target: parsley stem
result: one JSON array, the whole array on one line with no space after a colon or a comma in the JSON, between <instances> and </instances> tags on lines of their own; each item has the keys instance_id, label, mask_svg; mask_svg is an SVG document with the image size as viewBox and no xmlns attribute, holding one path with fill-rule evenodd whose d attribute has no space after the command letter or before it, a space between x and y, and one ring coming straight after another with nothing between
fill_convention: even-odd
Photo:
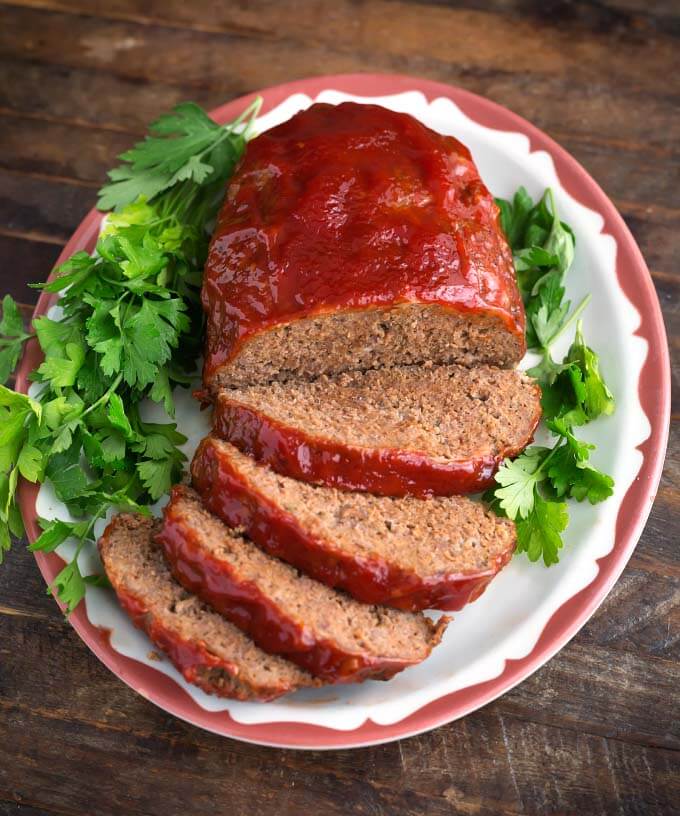
<instances>
[{"instance_id":1,"label":"parsley stem","mask_svg":"<svg viewBox=\"0 0 680 816\"><path fill-rule=\"evenodd\" d=\"M123 375L119 374L111 385L104 394L89 407L85 410L81 416L81 419L97 407L104 402L106 402L119 386L123 379Z\"/></svg>"},{"instance_id":2,"label":"parsley stem","mask_svg":"<svg viewBox=\"0 0 680 816\"><path fill-rule=\"evenodd\" d=\"M85 416L95 409L101 404L109 399L109 398L115 391L122 381L123 375L119 374L107 391L81 414L63 423L51 432L50 437L56 437L69 423L76 421L82 421Z\"/></svg>"},{"instance_id":3,"label":"parsley stem","mask_svg":"<svg viewBox=\"0 0 680 816\"><path fill-rule=\"evenodd\" d=\"M565 330L579 318L581 314L591 301L592 296L589 292L582 300L574 310L570 316L549 339L547 343L543 348L548 351L550 347Z\"/></svg>"},{"instance_id":4,"label":"parsley stem","mask_svg":"<svg viewBox=\"0 0 680 816\"><path fill-rule=\"evenodd\" d=\"M201 151L194 155L199 158L212 150L226 139L247 119L249 120L244 130L241 135L246 142L250 137L254 121L261 107L263 102L262 98L258 96L243 112L239 117L222 128L222 132L220 136ZM178 185L174 192L182 185Z\"/></svg>"},{"instance_id":5,"label":"parsley stem","mask_svg":"<svg viewBox=\"0 0 680 816\"><path fill-rule=\"evenodd\" d=\"M262 100L259 96L241 115L240 117L222 128L222 133L216 140L208 145L202 150L193 155L198 158L211 151L226 139L231 136L236 127L240 125L251 112L258 110L262 103ZM242 134L243 138L247 140L247 135L252 125L252 118Z\"/></svg>"},{"instance_id":6,"label":"parsley stem","mask_svg":"<svg viewBox=\"0 0 680 816\"><path fill-rule=\"evenodd\" d=\"M88 538L89 534L93 529L95 524L98 519L105 515L111 504L107 502L102 502L93 514L81 538L77 549L76 556L78 555L83 544ZM125 490L128 487L132 480L127 484Z\"/></svg>"},{"instance_id":7,"label":"parsley stem","mask_svg":"<svg viewBox=\"0 0 680 816\"><path fill-rule=\"evenodd\" d=\"M562 443L565 437L561 435L557 442L554 446L550 451L537 470L536 473L542 472L547 464L560 447L562 447Z\"/></svg>"},{"instance_id":8,"label":"parsley stem","mask_svg":"<svg viewBox=\"0 0 680 816\"><path fill-rule=\"evenodd\" d=\"M248 140L255 120L260 110L263 103L262 97L258 96L253 101L242 113L237 119L230 123L226 128L227 132L231 132L243 122L247 119L249 119L248 123L242 135L246 141Z\"/></svg>"},{"instance_id":9,"label":"parsley stem","mask_svg":"<svg viewBox=\"0 0 680 816\"><path fill-rule=\"evenodd\" d=\"M35 334L30 333L23 333L20 335L4 337L0 337L0 346L12 345L18 342L22 343L31 338L35 336Z\"/></svg>"}]
</instances>

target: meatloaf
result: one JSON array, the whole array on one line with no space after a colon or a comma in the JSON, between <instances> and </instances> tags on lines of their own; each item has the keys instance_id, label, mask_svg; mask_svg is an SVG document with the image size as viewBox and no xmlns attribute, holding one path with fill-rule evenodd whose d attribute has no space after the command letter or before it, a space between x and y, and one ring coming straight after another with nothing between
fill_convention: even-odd
<instances>
[{"instance_id":1,"label":"meatloaf","mask_svg":"<svg viewBox=\"0 0 680 816\"><path fill-rule=\"evenodd\" d=\"M326 585L342 588L358 600L415 611L430 608L455 610L478 597L492 578L510 559L516 540L514 524L485 509L482 504L460 496L430 499L377 497L366 493L352 493L307 484L277 474L252 460L228 443L210 436L201 443L192 462L193 484L207 508L233 527L243 527L250 538L269 553L288 562Z\"/></svg>"},{"instance_id":2,"label":"meatloaf","mask_svg":"<svg viewBox=\"0 0 680 816\"><path fill-rule=\"evenodd\" d=\"M157 537L178 580L247 633L261 648L289 659L316 676L332 682L353 682L369 678L388 679L398 672L425 659L441 637L447 622L444 618L435 624L422 614L363 604L300 573L291 566L263 552L257 546L204 509L197 494L186 487L176 486L164 511L164 521Z\"/></svg>"},{"instance_id":3,"label":"meatloaf","mask_svg":"<svg viewBox=\"0 0 680 816\"><path fill-rule=\"evenodd\" d=\"M500 227L498 207L482 182L468 149L456 139L436 133L410 116L373 105L346 103L336 106L318 103L251 141L229 185L209 252L201 297L208 318L204 378L209 387L236 386L388 366L432 362L514 366L525 354L524 314L507 241Z\"/></svg>"},{"instance_id":4,"label":"meatloaf","mask_svg":"<svg viewBox=\"0 0 680 816\"><path fill-rule=\"evenodd\" d=\"M154 643L167 654L186 679L209 693L236 699L268 701L299 688L320 684L319 680L282 658L265 653L235 626L216 613L174 581L160 548L153 540L160 524L142 515L118 515L111 521L99 542L99 549L107 575L122 605L137 626L146 632Z\"/></svg>"},{"instance_id":5,"label":"meatloaf","mask_svg":"<svg viewBox=\"0 0 680 816\"><path fill-rule=\"evenodd\" d=\"M383 495L449 495L481 491L491 485L500 461L521 451L531 440L540 416L540 390L535 382L519 371L485 367L448 366L413 366L347 373L331 377L324 375L312 382L298 381L220 390L215 403L213 426L216 434L280 473L304 481Z\"/></svg>"}]
</instances>

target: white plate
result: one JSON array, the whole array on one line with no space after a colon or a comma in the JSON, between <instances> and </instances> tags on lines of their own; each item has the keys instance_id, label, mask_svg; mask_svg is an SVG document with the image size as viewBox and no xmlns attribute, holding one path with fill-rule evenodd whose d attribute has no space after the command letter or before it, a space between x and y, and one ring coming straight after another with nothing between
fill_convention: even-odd
<instances>
[{"instance_id":1,"label":"white plate","mask_svg":"<svg viewBox=\"0 0 680 816\"><path fill-rule=\"evenodd\" d=\"M617 401L616 413L582 429L581 436L597 445L593 464L612 475L616 485L613 497L597 507L570 502L570 522L559 564L548 569L517 555L477 601L456 614L441 643L428 660L388 681L301 691L266 705L213 698L187 683L168 661L151 660L152 645L120 609L112 592L92 587L87 588L86 613L90 624L110 630L110 645L117 653L169 676L204 712L228 712L231 724L253 725L305 723L340 732L357 731L369 721L377 726L393 726L445 696L501 677L508 663L531 655L547 625L564 604L593 582L598 574L598 561L614 549L617 517L627 492L643 465L643 455L637 447L650 436L650 423L640 402L639 382L649 343L637 334L641 314L625 295L617 276L617 244L612 235L603 234L603 216L578 202L562 185L550 153L533 149L525 134L488 127L469 117L451 98L429 98L418 90L384 96L360 97L329 89L313 96L294 92L257 120L260 131L279 123L316 100L335 104L347 100L374 103L411 114L436 131L456 136L470 148L485 183L496 196L509 197L523 184L535 199L551 186L561 218L572 226L577 238L575 261L567 279L567 295L574 305L589 292L593 298L583 317L586 341L600 353L602 371ZM198 442L209 431L209 417L186 391L177 393L177 427L190 438L185 451L190 458ZM36 502L36 513L44 518L68 517L47 485L42 485ZM99 571L94 552L81 555L83 573ZM554 356L566 353L572 335L561 339ZM73 546L66 542L57 553L66 559ZM148 409L160 420L162 411L155 404ZM530 367L535 361L528 354L521 367ZM536 442L544 441L540 430ZM315 746L325 745L322 737Z\"/></svg>"}]
</instances>

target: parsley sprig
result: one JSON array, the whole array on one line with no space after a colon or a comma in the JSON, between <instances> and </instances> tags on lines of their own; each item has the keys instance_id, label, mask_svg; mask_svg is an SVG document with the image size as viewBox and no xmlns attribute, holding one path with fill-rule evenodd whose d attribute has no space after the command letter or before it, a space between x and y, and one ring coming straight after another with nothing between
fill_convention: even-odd
<instances>
[{"instance_id":1,"label":"parsley sprig","mask_svg":"<svg viewBox=\"0 0 680 816\"><path fill-rule=\"evenodd\" d=\"M75 553L51 586L70 612L82 601L88 583L101 583L102 576L82 576L77 556L94 541L94 525L112 508L148 512L148 505L162 496L181 477L185 459L180 447L186 440L173 422L154 423L144 420L144 401L162 403L171 420L174 415L173 389L190 385L200 351L203 323L199 289L211 230L226 183L252 134L260 99L228 126L217 126L198 105L185 102L150 126L151 135L120 157L124 163L109 173L109 181L99 193L99 208L111 211L93 253L78 252L56 270L52 280L38 287L60 295L56 313L33 320L33 332L25 331L18 308L8 295L3 300L0 324L0 382L5 383L18 362L24 342L35 335L45 359L31 375L37 390L33 397L16 393L0 384L0 564L13 536L21 536L24 527L14 499L19 475L31 482L50 481L58 498L65 504L74 521L53 520L43 523L43 532L29 549L51 552L70 538L76 541Z\"/></svg>"},{"instance_id":2,"label":"parsley sprig","mask_svg":"<svg viewBox=\"0 0 680 816\"><path fill-rule=\"evenodd\" d=\"M527 318L527 346L541 355L540 363L528 371L541 385L543 415L547 428L556 439L553 447L530 446L517 459L504 461L495 477L498 486L486 492L485 498L496 512L515 520L517 529L517 552L525 552L533 562L542 558L546 566L557 563L563 543L561 535L567 527L569 519L567 498L597 504L613 494L613 480L590 464L590 457L596 446L577 439L573 430L615 410L614 400L600 373L598 356L585 342L579 317L591 298L586 298L570 313L571 303L565 300L564 279L574 259L575 238L572 229L558 218L553 193L548 189L538 203L534 203L524 188L519 188L512 201L497 200L501 213L501 223L511 245ZM561 363L554 362L551 349L556 340L575 322L576 328L573 343Z\"/></svg>"},{"instance_id":3,"label":"parsley sprig","mask_svg":"<svg viewBox=\"0 0 680 816\"><path fill-rule=\"evenodd\" d=\"M0 318L0 384L5 384L16 367L22 352L23 344L31 337L31 333L25 331L21 314L16 304L10 295L5 295L2 302L2 314Z\"/></svg>"},{"instance_id":4,"label":"parsley sprig","mask_svg":"<svg viewBox=\"0 0 680 816\"><path fill-rule=\"evenodd\" d=\"M521 186L511 201L497 199L501 214L501 223L512 249L519 287L525 304L527 322L526 335L528 348L544 354L569 324L573 322L587 304L588 298L580 304L572 315L568 317L571 301L565 301L564 279L573 261L575 248L575 238L572 229L557 217L554 195L551 189L547 189L541 199L535 205L525 189Z\"/></svg>"}]
</instances>

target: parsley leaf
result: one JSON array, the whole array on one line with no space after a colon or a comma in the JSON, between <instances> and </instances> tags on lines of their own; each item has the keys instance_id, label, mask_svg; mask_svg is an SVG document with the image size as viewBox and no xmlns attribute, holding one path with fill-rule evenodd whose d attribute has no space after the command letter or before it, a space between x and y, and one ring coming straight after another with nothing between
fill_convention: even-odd
<instances>
[{"instance_id":1,"label":"parsley leaf","mask_svg":"<svg viewBox=\"0 0 680 816\"><path fill-rule=\"evenodd\" d=\"M559 448L552 458L547 473L552 487L558 497L566 496L581 501L587 498L591 504L599 503L612 495L614 482L611 477L592 467L589 463L590 452L596 447L581 441L576 438L565 421L558 419L547 423L552 432L563 437L567 444Z\"/></svg>"},{"instance_id":2,"label":"parsley leaf","mask_svg":"<svg viewBox=\"0 0 680 816\"><path fill-rule=\"evenodd\" d=\"M514 255L514 263L516 272L526 272L535 268L544 267L549 268L558 266L559 258L543 247L533 245L520 250Z\"/></svg>"},{"instance_id":3,"label":"parsley leaf","mask_svg":"<svg viewBox=\"0 0 680 816\"><path fill-rule=\"evenodd\" d=\"M583 387L582 409L589 421L595 419L603 414L611 416L615 407L614 399L599 371L599 359L597 354L585 344L582 332L582 326L579 322L576 332L575 339L567 355L565 362L579 371Z\"/></svg>"},{"instance_id":4,"label":"parsley leaf","mask_svg":"<svg viewBox=\"0 0 680 816\"><path fill-rule=\"evenodd\" d=\"M547 194L550 204L550 208L552 215L552 221L550 227L550 231L546 240L543 245L544 250L558 258L557 265L557 269L564 275L570 268L574 259L575 241L573 233L557 216L557 210L552 190L548 189Z\"/></svg>"},{"instance_id":5,"label":"parsley leaf","mask_svg":"<svg viewBox=\"0 0 680 816\"><path fill-rule=\"evenodd\" d=\"M530 214L534 208L533 201L523 186L516 191L512 201L506 201L502 199L495 199L500 211L501 225L510 245L513 250L519 250L525 247L524 237Z\"/></svg>"},{"instance_id":6,"label":"parsley leaf","mask_svg":"<svg viewBox=\"0 0 680 816\"><path fill-rule=\"evenodd\" d=\"M173 416L175 412L174 403L168 372L166 367L161 367L156 376L149 393L149 398L155 402L162 403L168 415Z\"/></svg>"},{"instance_id":7,"label":"parsley leaf","mask_svg":"<svg viewBox=\"0 0 680 816\"><path fill-rule=\"evenodd\" d=\"M88 585L102 585L102 577L81 575L76 555L94 543L93 524L111 508L143 511L180 479L186 458L180 448L186 440L173 423L143 423L139 406L148 399L163 403L169 415L174 411L173 389L190 386L201 348L203 324L200 290L212 225L221 204L225 183L253 133L254 122L261 100L255 101L236 121L221 127L194 103L185 103L150 126L150 136L121 156L123 164L109 173L110 181L100 192L100 207L117 209L110 214L92 255L79 251L54 271L51 281L36 286L59 297L59 316L35 318L33 327L45 359L30 376L41 385L36 400L0 387L0 560L23 525L14 499L19 477L40 482L48 479L76 521L48 523L31 549L51 552L71 536L78 541L76 554L51 585L70 613L80 602ZM0 322L0 379L6 380L18 361L24 341L30 336L23 328L20 312L11 298L4 297Z\"/></svg>"},{"instance_id":8,"label":"parsley leaf","mask_svg":"<svg viewBox=\"0 0 680 816\"><path fill-rule=\"evenodd\" d=\"M599 370L599 358L584 342L581 323L577 327L575 339L562 365L554 369L553 373L542 381L542 405L545 419L561 418L570 425L582 425L595 419L601 415L611 415L615 407L615 401ZM534 369L531 373L544 373Z\"/></svg>"},{"instance_id":9,"label":"parsley leaf","mask_svg":"<svg viewBox=\"0 0 680 816\"><path fill-rule=\"evenodd\" d=\"M501 212L501 224L505 231L514 254L514 262L519 286L524 300L527 319L527 344L529 348L546 349L566 324L571 302L563 302L565 291L563 284L565 276L573 262L575 241L572 231L558 218L553 192L549 188L535 206L524 188L520 188L511 202L500 199L496 200Z\"/></svg>"},{"instance_id":10,"label":"parsley leaf","mask_svg":"<svg viewBox=\"0 0 680 816\"><path fill-rule=\"evenodd\" d=\"M554 197L549 189L535 205L524 189L520 188L511 202L498 199L501 223L513 251L518 281L525 305L527 346L541 353L541 362L528 371L541 385L543 414L549 429L557 439L552 448L531 446L513 461L503 461L495 477L496 486L485 493L484 498L495 512L513 519L517 529L517 552L525 552L532 561L542 559L546 566L557 563L563 542L561 536L568 524L567 498L597 504L613 494L614 483L611 477L595 468L589 461L595 447L576 438L572 429L614 411L614 399L600 373L598 355L585 343L579 316L590 300L589 295L570 313L571 304L565 297L564 278L573 261L575 242L572 230L558 218ZM573 321L577 324L574 341L562 362L553 361L551 346Z\"/></svg>"},{"instance_id":11,"label":"parsley leaf","mask_svg":"<svg viewBox=\"0 0 680 816\"><path fill-rule=\"evenodd\" d=\"M12 469L17 462L19 453L27 438L30 422L40 418L42 414L42 409L39 403L25 395L14 392L4 386L0 386L0 473L6 473Z\"/></svg>"},{"instance_id":12,"label":"parsley leaf","mask_svg":"<svg viewBox=\"0 0 680 816\"><path fill-rule=\"evenodd\" d=\"M90 483L81 462L82 440L78 434L73 437L69 447L65 450L51 456L46 468L45 473L52 483L58 498L68 503L85 492Z\"/></svg>"},{"instance_id":13,"label":"parsley leaf","mask_svg":"<svg viewBox=\"0 0 680 816\"><path fill-rule=\"evenodd\" d=\"M531 561L536 561L541 557L546 567L559 562L558 550L563 546L561 534L567 527L569 518L566 502L557 502L547 501L538 494L536 494L532 509L526 518L517 520L517 553L525 552Z\"/></svg>"},{"instance_id":14,"label":"parsley leaf","mask_svg":"<svg viewBox=\"0 0 680 816\"><path fill-rule=\"evenodd\" d=\"M73 537L77 538L81 538L87 533L88 522L67 522L57 519L49 521L41 519L40 522L43 530L41 534L29 547L30 551L52 552L56 549L69 538Z\"/></svg>"},{"instance_id":15,"label":"parsley leaf","mask_svg":"<svg viewBox=\"0 0 680 816\"><path fill-rule=\"evenodd\" d=\"M23 326L23 320L17 305L10 295L5 295L2 304L2 317L0 320L0 334L6 336L12 336L16 337L20 336L24 333Z\"/></svg>"},{"instance_id":16,"label":"parsley leaf","mask_svg":"<svg viewBox=\"0 0 680 816\"><path fill-rule=\"evenodd\" d=\"M49 381L53 388L64 388L74 385L79 371L85 359L86 352L83 344L70 341L64 348L64 356L51 355L41 364L37 371L43 382Z\"/></svg>"},{"instance_id":17,"label":"parsley leaf","mask_svg":"<svg viewBox=\"0 0 680 816\"><path fill-rule=\"evenodd\" d=\"M528 449L514 460L504 460L496 475L496 482L502 487L495 489L495 496L499 499L501 507L510 518L526 518L533 509L536 485L546 476L542 473L542 464L549 449L534 446Z\"/></svg>"},{"instance_id":18,"label":"parsley leaf","mask_svg":"<svg viewBox=\"0 0 680 816\"><path fill-rule=\"evenodd\" d=\"M47 588L47 595L56 590L59 599L66 607L68 616L75 610L85 595L86 585L78 564L76 556L57 574L52 584Z\"/></svg>"},{"instance_id":19,"label":"parsley leaf","mask_svg":"<svg viewBox=\"0 0 680 816\"><path fill-rule=\"evenodd\" d=\"M19 535L23 532L23 525L15 503L15 495L20 471L25 478L34 481L41 475L44 465L40 451L33 447L29 441L35 434L43 413L40 404L26 395L16 393L0 384L0 565L5 552L9 550L11 542L10 534Z\"/></svg>"},{"instance_id":20,"label":"parsley leaf","mask_svg":"<svg viewBox=\"0 0 680 816\"><path fill-rule=\"evenodd\" d=\"M157 499L166 493L181 474L181 467L176 467L179 463L170 458L159 460L144 460L137 465L137 469L141 480L148 491L152 499Z\"/></svg>"},{"instance_id":21,"label":"parsley leaf","mask_svg":"<svg viewBox=\"0 0 680 816\"><path fill-rule=\"evenodd\" d=\"M172 113L161 116L149 129L152 134L119 157L125 163L108 173L110 181L100 192L98 207L103 210L114 209L118 210L142 197L149 200L179 183L193 182L198 185L206 185L211 182L222 181L230 175L248 140L252 135L252 122L260 104L257 100L237 121L226 127L217 126L197 104L188 102L177 105ZM249 121L241 132L238 127L245 120Z\"/></svg>"},{"instance_id":22,"label":"parsley leaf","mask_svg":"<svg viewBox=\"0 0 680 816\"><path fill-rule=\"evenodd\" d=\"M16 367L22 352L24 342L32 336L24 331L23 322L18 306L8 293L2 300L2 316L0 320L0 384L5 384Z\"/></svg>"},{"instance_id":23,"label":"parsley leaf","mask_svg":"<svg viewBox=\"0 0 680 816\"><path fill-rule=\"evenodd\" d=\"M548 470L548 475L558 497L566 496L581 501L587 498L592 505L603 501L613 494L613 481L611 477L586 464L579 461L570 447L566 446L559 449Z\"/></svg>"},{"instance_id":24,"label":"parsley leaf","mask_svg":"<svg viewBox=\"0 0 680 816\"><path fill-rule=\"evenodd\" d=\"M73 287L78 290L96 270L97 260L83 251L79 251L55 270L54 278L50 282L32 285L36 288L40 288L47 292L54 293L62 291L65 287ZM67 331L71 328L64 326L62 330ZM53 323L58 321L49 321Z\"/></svg>"}]
</instances>

